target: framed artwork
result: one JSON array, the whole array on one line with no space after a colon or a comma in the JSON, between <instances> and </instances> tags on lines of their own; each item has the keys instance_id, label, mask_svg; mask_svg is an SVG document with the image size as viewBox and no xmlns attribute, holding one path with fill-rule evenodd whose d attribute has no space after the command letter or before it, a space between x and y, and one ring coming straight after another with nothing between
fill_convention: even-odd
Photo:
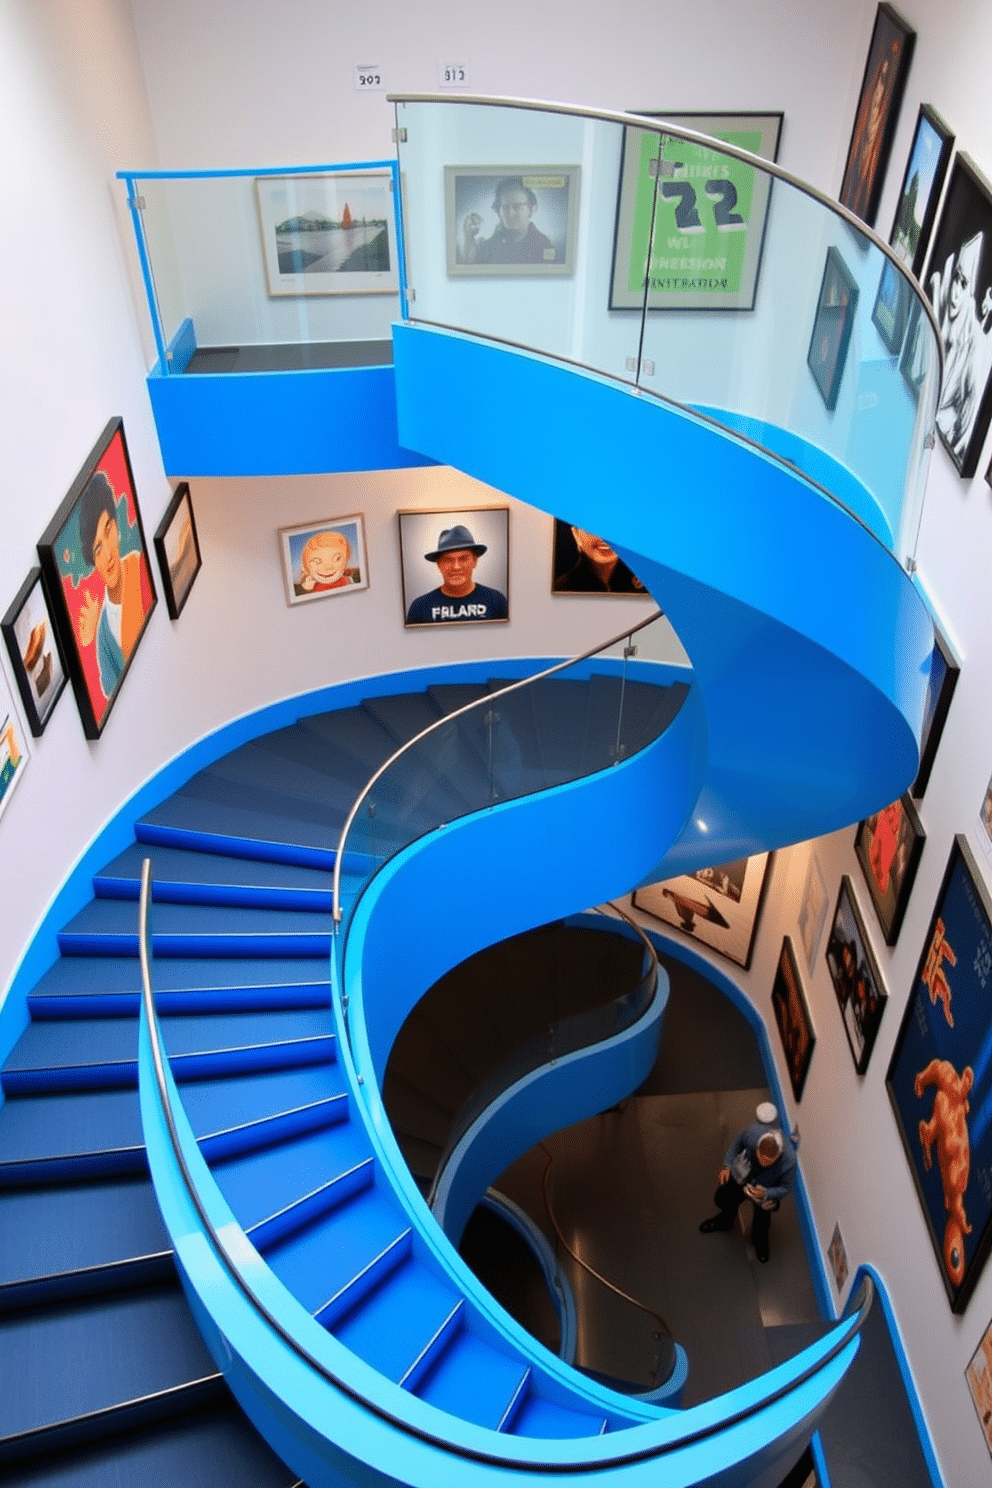
<instances>
[{"instance_id":1,"label":"framed artwork","mask_svg":"<svg viewBox=\"0 0 992 1488\"><path fill-rule=\"evenodd\" d=\"M579 196L580 168L576 165L448 166L444 167L447 261L447 274L460 277L567 276L574 272Z\"/></svg>"},{"instance_id":2,"label":"framed artwork","mask_svg":"<svg viewBox=\"0 0 992 1488\"><path fill-rule=\"evenodd\" d=\"M876 298L872 313L872 320L887 350L894 355L900 352L905 334L913 295L909 283L887 258L883 264Z\"/></svg>"},{"instance_id":3,"label":"framed artwork","mask_svg":"<svg viewBox=\"0 0 992 1488\"><path fill-rule=\"evenodd\" d=\"M255 187L267 288L270 297L386 293L398 293L398 257L392 172L387 169L257 177Z\"/></svg>"},{"instance_id":4,"label":"framed artwork","mask_svg":"<svg viewBox=\"0 0 992 1488\"><path fill-rule=\"evenodd\" d=\"M954 135L931 105L921 105L900 191L889 243L918 280L922 272L942 190L954 145Z\"/></svg>"},{"instance_id":5,"label":"framed artwork","mask_svg":"<svg viewBox=\"0 0 992 1488\"><path fill-rule=\"evenodd\" d=\"M966 1379L973 1403L981 1425L987 1448L992 1456L992 1322L986 1329L965 1371Z\"/></svg>"},{"instance_id":6,"label":"framed artwork","mask_svg":"<svg viewBox=\"0 0 992 1488\"><path fill-rule=\"evenodd\" d=\"M398 512L400 543L403 611L407 628L452 624L504 622L509 619L508 598L509 511L508 507L451 510L405 511Z\"/></svg>"},{"instance_id":7,"label":"framed artwork","mask_svg":"<svg viewBox=\"0 0 992 1488\"><path fill-rule=\"evenodd\" d=\"M854 846L886 944L896 945L926 839L920 819L908 793L900 799L862 821L857 830Z\"/></svg>"},{"instance_id":8,"label":"framed artwork","mask_svg":"<svg viewBox=\"0 0 992 1488\"><path fill-rule=\"evenodd\" d=\"M0 818L6 809L22 777L30 755L23 727L17 714L12 695L2 668L0 668Z\"/></svg>"},{"instance_id":9,"label":"framed artwork","mask_svg":"<svg viewBox=\"0 0 992 1488\"><path fill-rule=\"evenodd\" d=\"M761 170L709 146L629 126L624 130L609 304L610 310L711 309L751 310L755 302L772 178ZM776 160L783 119L782 112L695 114L637 110L646 117L663 118L684 129L701 133L770 160Z\"/></svg>"},{"instance_id":10,"label":"framed artwork","mask_svg":"<svg viewBox=\"0 0 992 1488\"><path fill-rule=\"evenodd\" d=\"M918 773L910 792L914 798L921 799L925 792L960 671L959 666L946 639L934 623L935 641L925 706Z\"/></svg>"},{"instance_id":11,"label":"framed artwork","mask_svg":"<svg viewBox=\"0 0 992 1488\"><path fill-rule=\"evenodd\" d=\"M914 403L918 402L931 358L932 337L929 333L929 322L916 298L911 298L907 331L903 342L899 365L902 376ZM936 364L935 353L932 359Z\"/></svg>"},{"instance_id":12,"label":"framed artwork","mask_svg":"<svg viewBox=\"0 0 992 1488\"><path fill-rule=\"evenodd\" d=\"M797 1102L801 1099L816 1039L806 997L801 983L791 938L786 936L783 943L772 991L772 1004L785 1055L794 1097Z\"/></svg>"},{"instance_id":13,"label":"framed artwork","mask_svg":"<svg viewBox=\"0 0 992 1488\"><path fill-rule=\"evenodd\" d=\"M979 820L982 831L982 843L986 853L992 856L992 778L989 783L982 801L979 813Z\"/></svg>"},{"instance_id":14,"label":"framed artwork","mask_svg":"<svg viewBox=\"0 0 992 1488\"><path fill-rule=\"evenodd\" d=\"M628 566L605 540L556 518L554 525L552 568L552 593L571 595L613 595L650 597L648 591Z\"/></svg>"},{"instance_id":15,"label":"framed artwork","mask_svg":"<svg viewBox=\"0 0 992 1488\"><path fill-rule=\"evenodd\" d=\"M945 352L945 369L936 416L937 430L961 477L973 477L992 414L992 204L992 188L967 155L959 154L954 162L929 261L925 287L936 315Z\"/></svg>"},{"instance_id":16,"label":"framed artwork","mask_svg":"<svg viewBox=\"0 0 992 1488\"><path fill-rule=\"evenodd\" d=\"M958 833L953 844L887 1074L889 1096L952 1311L963 1314L992 1244L992 1130L986 1116L992 1080L992 901L964 835Z\"/></svg>"},{"instance_id":17,"label":"framed artwork","mask_svg":"<svg viewBox=\"0 0 992 1488\"><path fill-rule=\"evenodd\" d=\"M838 1221L834 1228L827 1252L836 1288L838 1293L842 1292L849 1273L848 1260L844 1243Z\"/></svg>"},{"instance_id":18,"label":"framed artwork","mask_svg":"<svg viewBox=\"0 0 992 1488\"><path fill-rule=\"evenodd\" d=\"M154 541L169 615L173 619L178 619L201 567L202 562L188 482L183 481L176 489L154 537Z\"/></svg>"},{"instance_id":19,"label":"framed artwork","mask_svg":"<svg viewBox=\"0 0 992 1488\"><path fill-rule=\"evenodd\" d=\"M857 1073L862 1076L867 1069L887 999L885 990L854 894L850 878L844 874L826 950L826 960L846 1031Z\"/></svg>"},{"instance_id":20,"label":"framed artwork","mask_svg":"<svg viewBox=\"0 0 992 1488\"><path fill-rule=\"evenodd\" d=\"M826 888L815 855L811 852L804 885L798 924L808 971L812 972L825 921L828 901Z\"/></svg>"},{"instance_id":21,"label":"framed artwork","mask_svg":"<svg viewBox=\"0 0 992 1488\"><path fill-rule=\"evenodd\" d=\"M101 735L157 601L122 420L116 417L108 423L38 544L39 560L55 626L87 739L96 739Z\"/></svg>"},{"instance_id":22,"label":"framed artwork","mask_svg":"<svg viewBox=\"0 0 992 1488\"><path fill-rule=\"evenodd\" d=\"M712 867L705 867L670 880L638 888L632 896L634 905L722 954L747 970L750 964L758 918L767 882L770 854L764 853Z\"/></svg>"},{"instance_id":23,"label":"framed artwork","mask_svg":"<svg viewBox=\"0 0 992 1488\"><path fill-rule=\"evenodd\" d=\"M52 619L39 568L31 570L0 623L30 731L34 737L41 737L67 681L67 675L58 636Z\"/></svg>"},{"instance_id":24,"label":"framed artwork","mask_svg":"<svg viewBox=\"0 0 992 1488\"><path fill-rule=\"evenodd\" d=\"M855 281L835 246L828 249L807 358L807 362L827 409L832 411L836 406L854 321L859 292Z\"/></svg>"},{"instance_id":25,"label":"framed artwork","mask_svg":"<svg viewBox=\"0 0 992 1488\"><path fill-rule=\"evenodd\" d=\"M366 557L363 515L356 514L316 521L278 531L287 602L291 606L342 595L356 593L369 587Z\"/></svg>"},{"instance_id":26,"label":"framed artwork","mask_svg":"<svg viewBox=\"0 0 992 1488\"><path fill-rule=\"evenodd\" d=\"M838 200L870 226L874 225L906 80L912 58L916 34L891 5L884 3L878 7L856 111L854 125Z\"/></svg>"}]
</instances>

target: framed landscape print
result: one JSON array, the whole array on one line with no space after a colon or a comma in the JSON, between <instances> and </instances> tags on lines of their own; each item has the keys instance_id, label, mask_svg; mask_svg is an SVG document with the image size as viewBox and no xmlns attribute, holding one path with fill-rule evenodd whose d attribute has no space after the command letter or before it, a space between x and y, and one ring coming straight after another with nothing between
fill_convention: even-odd
<instances>
[{"instance_id":1,"label":"framed landscape print","mask_svg":"<svg viewBox=\"0 0 992 1488\"><path fill-rule=\"evenodd\" d=\"M801 1099L816 1039L806 997L801 982L791 939L785 936L772 989L772 1004L785 1056L794 1097L797 1102Z\"/></svg>"},{"instance_id":2,"label":"framed landscape print","mask_svg":"<svg viewBox=\"0 0 992 1488\"><path fill-rule=\"evenodd\" d=\"M861 822L855 838L855 850L887 945L896 945L926 838L921 822L908 793L899 800Z\"/></svg>"},{"instance_id":3,"label":"framed landscape print","mask_svg":"<svg viewBox=\"0 0 992 1488\"><path fill-rule=\"evenodd\" d=\"M552 571L552 593L557 594L580 595L634 595L651 598L648 591L627 565L604 539L568 524L556 518L554 524Z\"/></svg>"},{"instance_id":4,"label":"framed landscape print","mask_svg":"<svg viewBox=\"0 0 992 1488\"><path fill-rule=\"evenodd\" d=\"M86 737L94 740L101 735L157 601L121 418L109 421L60 507L37 545L47 595Z\"/></svg>"},{"instance_id":5,"label":"framed landscape print","mask_svg":"<svg viewBox=\"0 0 992 1488\"><path fill-rule=\"evenodd\" d=\"M767 880L770 854L762 853L636 889L633 896L634 905L726 956L745 969L749 968L759 914Z\"/></svg>"},{"instance_id":6,"label":"framed landscape print","mask_svg":"<svg viewBox=\"0 0 992 1488\"><path fill-rule=\"evenodd\" d=\"M887 350L892 354L899 354L905 333L913 296L909 284L891 262L886 259L883 264L876 298L872 313L872 319Z\"/></svg>"},{"instance_id":7,"label":"framed landscape print","mask_svg":"<svg viewBox=\"0 0 992 1488\"><path fill-rule=\"evenodd\" d=\"M571 275L574 271L579 195L580 169L578 165L513 164L502 166L448 166L444 167L447 261L447 274L460 277L551 276Z\"/></svg>"},{"instance_id":8,"label":"framed landscape print","mask_svg":"<svg viewBox=\"0 0 992 1488\"><path fill-rule=\"evenodd\" d=\"M920 752L920 767L910 793L916 799L921 799L925 792L960 672L960 668L946 639L934 623L935 644L931 659L931 667L924 713Z\"/></svg>"},{"instance_id":9,"label":"framed landscape print","mask_svg":"<svg viewBox=\"0 0 992 1488\"><path fill-rule=\"evenodd\" d=\"M21 779L30 756L24 731L16 710L11 691L7 684L5 673L0 666L0 818L6 809Z\"/></svg>"},{"instance_id":10,"label":"framed landscape print","mask_svg":"<svg viewBox=\"0 0 992 1488\"><path fill-rule=\"evenodd\" d=\"M954 145L954 136L931 105L921 105L900 192L889 242L897 254L919 280L922 271L943 186Z\"/></svg>"},{"instance_id":11,"label":"framed landscape print","mask_svg":"<svg viewBox=\"0 0 992 1488\"><path fill-rule=\"evenodd\" d=\"M452 510L399 511L402 599L406 627L502 622L509 620L508 591L509 509L505 507Z\"/></svg>"},{"instance_id":12,"label":"framed landscape print","mask_svg":"<svg viewBox=\"0 0 992 1488\"><path fill-rule=\"evenodd\" d=\"M287 602L291 606L331 597L356 593L369 587L365 547L364 518L356 514L317 521L279 530L279 540Z\"/></svg>"},{"instance_id":13,"label":"framed landscape print","mask_svg":"<svg viewBox=\"0 0 992 1488\"><path fill-rule=\"evenodd\" d=\"M648 309L717 309L750 310L754 307L772 178L744 161L709 146L629 126L624 130L609 308L641 310L646 303ZM669 120L676 126L711 137L774 162L777 156L783 113L684 113L636 110L646 117Z\"/></svg>"},{"instance_id":14,"label":"framed landscape print","mask_svg":"<svg viewBox=\"0 0 992 1488\"><path fill-rule=\"evenodd\" d=\"M992 1082L992 900L964 835L955 837L887 1074L887 1089L952 1312L964 1312L992 1244L992 1127L986 1117Z\"/></svg>"},{"instance_id":15,"label":"framed landscape print","mask_svg":"<svg viewBox=\"0 0 992 1488\"><path fill-rule=\"evenodd\" d=\"M807 362L827 409L831 411L836 407L859 295L857 284L835 246L828 249L807 358Z\"/></svg>"},{"instance_id":16,"label":"framed landscape print","mask_svg":"<svg viewBox=\"0 0 992 1488\"><path fill-rule=\"evenodd\" d=\"M40 737L67 682L67 676L57 633L51 617L39 567L35 567L29 573L2 621L2 629L30 731L34 737Z\"/></svg>"},{"instance_id":17,"label":"framed landscape print","mask_svg":"<svg viewBox=\"0 0 992 1488\"><path fill-rule=\"evenodd\" d=\"M270 297L387 293L398 293L398 259L392 172L388 169L256 177L255 186L267 287Z\"/></svg>"},{"instance_id":18,"label":"framed landscape print","mask_svg":"<svg viewBox=\"0 0 992 1488\"><path fill-rule=\"evenodd\" d=\"M899 365L902 376L914 403L918 401L932 355L932 334L929 321L924 314L918 301L911 297L907 331L903 342Z\"/></svg>"},{"instance_id":19,"label":"framed landscape print","mask_svg":"<svg viewBox=\"0 0 992 1488\"><path fill-rule=\"evenodd\" d=\"M967 155L958 154L953 166L927 270L925 287L936 314L945 353L944 377L936 416L937 430L959 474L966 479L974 475L992 414L992 339L992 188Z\"/></svg>"},{"instance_id":20,"label":"framed landscape print","mask_svg":"<svg viewBox=\"0 0 992 1488\"><path fill-rule=\"evenodd\" d=\"M850 878L844 874L827 945L826 959L857 1072L862 1075L866 1072L887 999L877 964L858 908Z\"/></svg>"},{"instance_id":21,"label":"framed landscape print","mask_svg":"<svg viewBox=\"0 0 992 1488\"><path fill-rule=\"evenodd\" d=\"M915 43L915 33L891 5L884 3L878 7L856 111L854 125L838 200L870 226L874 225L903 94Z\"/></svg>"},{"instance_id":22,"label":"framed landscape print","mask_svg":"<svg viewBox=\"0 0 992 1488\"><path fill-rule=\"evenodd\" d=\"M202 564L188 481L184 481L177 487L156 533L154 539L168 612L172 619L178 619Z\"/></svg>"}]
</instances>

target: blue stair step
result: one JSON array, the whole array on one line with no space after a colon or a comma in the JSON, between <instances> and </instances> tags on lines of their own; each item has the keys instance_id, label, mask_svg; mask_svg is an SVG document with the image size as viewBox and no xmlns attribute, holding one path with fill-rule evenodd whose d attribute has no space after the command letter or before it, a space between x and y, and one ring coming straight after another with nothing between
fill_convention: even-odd
<instances>
[{"instance_id":1,"label":"blue stair step","mask_svg":"<svg viewBox=\"0 0 992 1488\"><path fill-rule=\"evenodd\" d=\"M435 702L428 691L418 693L389 695L364 700L362 707L373 719L394 740L394 747L398 748L436 723L441 715Z\"/></svg>"},{"instance_id":2,"label":"blue stair step","mask_svg":"<svg viewBox=\"0 0 992 1488\"><path fill-rule=\"evenodd\" d=\"M589 682L556 677L535 684L525 692L528 699L532 704L536 719L537 746L547 774L548 785L555 785L574 778L581 768L587 732L590 706Z\"/></svg>"},{"instance_id":3,"label":"blue stair step","mask_svg":"<svg viewBox=\"0 0 992 1488\"><path fill-rule=\"evenodd\" d=\"M360 706L301 719L298 728L325 747L328 767L360 787L395 752L397 745L395 738L378 724L368 711Z\"/></svg>"},{"instance_id":4,"label":"blue stair step","mask_svg":"<svg viewBox=\"0 0 992 1488\"><path fill-rule=\"evenodd\" d=\"M234 786L239 794L247 794L253 803L271 802L271 809L297 814L301 805L311 815L329 813L328 819L344 819L354 797L354 792L349 784L316 764L280 757L253 741L244 745L203 770L197 778L205 788L218 791L217 799L228 799L228 788Z\"/></svg>"},{"instance_id":5,"label":"blue stair step","mask_svg":"<svg viewBox=\"0 0 992 1488\"><path fill-rule=\"evenodd\" d=\"M159 1014L328 1006L330 999L328 958L321 957L255 960L241 958L207 959L167 958L156 962L153 975ZM138 957L62 957L45 972L27 998L32 1019L136 1016L139 1010L141 979Z\"/></svg>"},{"instance_id":6,"label":"blue stair step","mask_svg":"<svg viewBox=\"0 0 992 1488\"><path fill-rule=\"evenodd\" d=\"M442 715L446 715L476 702L489 695L491 689L487 683L451 683L449 684L432 684L427 690L429 696L433 699Z\"/></svg>"},{"instance_id":7,"label":"blue stair step","mask_svg":"<svg viewBox=\"0 0 992 1488\"><path fill-rule=\"evenodd\" d=\"M135 844L127 849L93 877L96 897L138 899L143 861L152 860L153 902L176 902L325 912L331 908L332 874L325 870L179 849ZM343 887L354 887L354 875L343 875Z\"/></svg>"},{"instance_id":8,"label":"blue stair step","mask_svg":"<svg viewBox=\"0 0 992 1488\"><path fill-rule=\"evenodd\" d=\"M461 1330L419 1383L415 1392L419 1397L447 1413L492 1430L507 1430L525 1394L531 1370L519 1360L497 1350L468 1330Z\"/></svg>"},{"instance_id":9,"label":"blue stair step","mask_svg":"<svg viewBox=\"0 0 992 1488\"><path fill-rule=\"evenodd\" d=\"M134 1295L113 1293L68 1304L56 1304L0 1318L0 1375L5 1383L0 1395L0 1462L35 1452L60 1450L98 1435L199 1405L219 1395L220 1377L195 1325L177 1282Z\"/></svg>"},{"instance_id":10,"label":"blue stair step","mask_svg":"<svg viewBox=\"0 0 992 1488\"><path fill-rule=\"evenodd\" d=\"M412 1391L452 1341L464 1323L464 1303L460 1296L409 1257L333 1329L336 1338L388 1379Z\"/></svg>"},{"instance_id":11,"label":"blue stair step","mask_svg":"<svg viewBox=\"0 0 992 1488\"><path fill-rule=\"evenodd\" d=\"M198 798L195 794L178 793L149 812L135 823L135 836L139 843L159 844L227 855L242 856L327 870L333 870L342 815L336 826L321 825L313 820L263 812L243 801L241 805Z\"/></svg>"},{"instance_id":12,"label":"blue stair step","mask_svg":"<svg viewBox=\"0 0 992 1488\"><path fill-rule=\"evenodd\" d=\"M139 1283L173 1277L170 1242L163 1227L150 1179L127 1180L0 1192L0 1309L6 1310L49 1301L55 1297L131 1287Z\"/></svg>"},{"instance_id":13,"label":"blue stair step","mask_svg":"<svg viewBox=\"0 0 992 1488\"><path fill-rule=\"evenodd\" d=\"M333 922L329 914L294 910L285 911L216 906L162 904L156 907L151 917L153 953L161 957L286 956L297 957L330 954ZM122 900L98 899L90 902L59 932L58 939L63 955L137 955L138 909L134 903Z\"/></svg>"},{"instance_id":14,"label":"blue stair step","mask_svg":"<svg viewBox=\"0 0 992 1488\"><path fill-rule=\"evenodd\" d=\"M164 1039L176 1080L249 1072L325 1061L335 1057L333 1022L329 1009L164 1017L161 1021ZM37 1093L46 1090L82 1090L137 1084L137 1018L51 1021L30 1024L6 1062L0 1079L7 1094Z\"/></svg>"},{"instance_id":15,"label":"blue stair step","mask_svg":"<svg viewBox=\"0 0 992 1488\"><path fill-rule=\"evenodd\" d=\"M522 1402L510 1429L515 1436L528 1437L568 1439L580 1436L594 1436L603 1434L607 1425L605 1418L554 1403L530 1391Z\"/></svg>"},{"instance_id":16,"label":"blue stair step","mask_svg":"<svg viewBox=\"0 0 992 1488\"><path fill-rule=\"evenodd\" d=\"M252 1151L348 1118L348 1100L342 1073L334 1063L305 1069L279 1071L242 1078L223 1078L183 1083L182 1099L190 1124L208 1162Z\"/></svg>"},{"instance_id":17,"label":"blue stair step","mask_svg":"<svg viewBox=\"0 0 992 1488\"><path fill-rule=\"evenodd\" d=\"M148 1171L136 1089L9 1097L0 1110L0 1188L144 1174Z\"/></svg>"}]
</instances>

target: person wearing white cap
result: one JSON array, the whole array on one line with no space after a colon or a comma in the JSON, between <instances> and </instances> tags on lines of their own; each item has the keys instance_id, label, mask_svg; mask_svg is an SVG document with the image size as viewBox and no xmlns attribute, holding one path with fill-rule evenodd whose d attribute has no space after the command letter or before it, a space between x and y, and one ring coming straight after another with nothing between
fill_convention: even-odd
<instances>
[{"instance_id":1,"label":"person wearing white cap","mask_svg":"<svg viewBox=\"0 0 992 1488\"><path fill-rule=\"evenodd\" d=\"M714 1198L718 1213L700 1224L700 1232L705 1234L731 1230L740 1204L749 1199L754 1209L751 1237L757 1259L761 1263L768 1262L771 1215L792 1190L796 1165L796 1155L792 1144L779 1127L770 1124L766 1118L770 1109L772 1122L777 1114L771 1103L763 1103L758 1109L759 1119L738 1136L727 1151L723 1165L718 1174L718 1185Z\"/></svg>"},{"instance_id":2,"label":"person wearing white cap","mask_svg":"<svg viewBox=\"0 0 992 1488\"><path fill-rule=\"evenodd\" d=\"M506 596L500 590L475 582L474 573L479 558L489 550L485 544L475 542L472 532L464 524L456 524L440 532L437 548L425 554L425 559L436 564L442 579L440 586L414 599L407 611L406 625L509 619Z\"/></svg>"},{"instance_id":3,"label":"person wearing white cap","mask_svg":"<svg viewBox=\"0 0 992 1488\"><path fill-rule=\"evenodd\" d=\"M930 295L938 321L945 352L944 379L936 419L937 425L956 461L960 464L964 457L972 432L982 389L979 378L982 344L976 297L984 245L984 233L978 232L947 258L942 272L930 275Z\"/></svg>"}]
</instances>

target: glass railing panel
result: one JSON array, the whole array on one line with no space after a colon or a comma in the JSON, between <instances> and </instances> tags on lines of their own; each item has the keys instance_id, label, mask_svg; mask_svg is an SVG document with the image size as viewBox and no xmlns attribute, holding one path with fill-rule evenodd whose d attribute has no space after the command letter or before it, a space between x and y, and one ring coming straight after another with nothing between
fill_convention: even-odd
<instances>
[{"instance_id":1,"label":"glass railing panel","mask_svg":"<svg viewBox=\"0 0 992 1488\"><path fill-rule=\"evenodd\" d=\"M399 310L399 253L392 169L382 166L316 167L300 171L135 177L135 191L142 201L141 217L155 302L166 346L171 346L185 321L191 322L197 348L286 347L351 342L388 342ZM235 370L218 360L215 370Z\"/></svg>"}]
</instances>

